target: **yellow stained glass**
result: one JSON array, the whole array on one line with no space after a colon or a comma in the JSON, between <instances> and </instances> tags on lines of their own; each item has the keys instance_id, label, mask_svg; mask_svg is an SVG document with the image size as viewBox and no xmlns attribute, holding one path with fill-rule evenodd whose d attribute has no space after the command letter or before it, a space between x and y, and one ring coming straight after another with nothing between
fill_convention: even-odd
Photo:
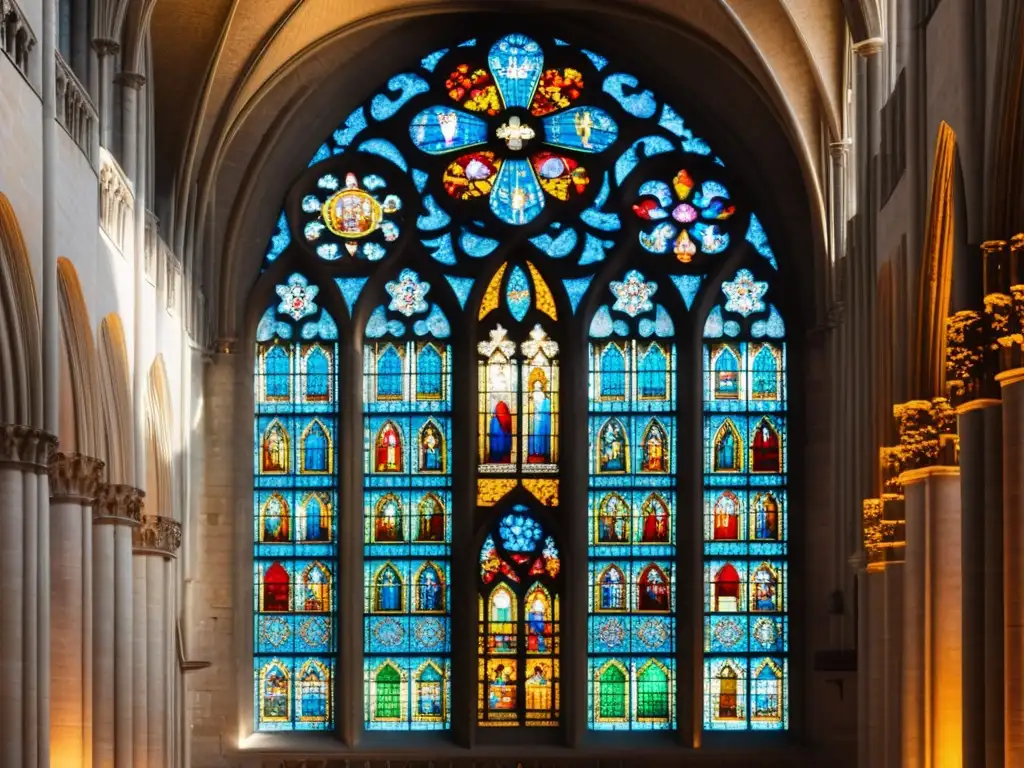
<instances>
[{"instance_id":1,"label":"yellow stained glass","mask_svg":"<svg viewBox=\"0 0 1024 768\"><path fill-rule=\"evenodd\" d=\"M524 479L522 482L524 487L542 504L549 507L555 507L559 506L559 481L556 479Z\"/></svg>"},{"instance_id":2,"label":"yellow stained glass","mask_svg":"<svg viewBox=\"0 0 1024 768\"><path fill-rule=\"evenodd\" d=\"M500 288L503 276L507 268L507 262L501 265L491 280L487 288L481 304L478 319L483 319L488 314L499 306L500 296Z\"/></svg>"},{"instance_id":3,"label":"yellow stained glass","mask_svg":"<svg viewBox=\"0 0 1024 768\"><path fill-rule=\"evenodd\" d=\"M533 281L536 295L536 305L539 310L547 315L553 320L557 320L557 310L553 296L547 284L537 269L531 262L527 261L526 263Z\"/></svg>"},{"instance_id":4,"label":"yellow stained glass","mask_svg":"<svg viewBox=\"0 0 1024 768\"><path fill-rule=\"evenodd\" d=\"M502 478L478 478L477 505L487 507L494 506L517 485L518 481L514 479Z\"/></svg>"}]
</instances>

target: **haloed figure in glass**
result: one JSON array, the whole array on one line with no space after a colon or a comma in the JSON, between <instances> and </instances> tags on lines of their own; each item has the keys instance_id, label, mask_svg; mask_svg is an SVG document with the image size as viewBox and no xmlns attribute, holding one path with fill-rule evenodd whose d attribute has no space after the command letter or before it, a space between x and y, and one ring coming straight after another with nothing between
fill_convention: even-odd
<instances>
[{"instance_id":1,"label":"haloed figure in glass","mask_svg":"<svg viewBox=\"0 0 1024 768\"><path fill-rule=\"evenodd\" d=\"M422 431L421 442L420 471L425 472L442 472L442 461L441 457L442 445L441 435L432 423L428 423Z\"/></svg>"},{"instance_id":2,"label":"haloed figure in glass","mask_svg":"<svg viewBox=\"0 0 1024 768\"><path fill-rule=\"evenodd\" d=\"M398 428L389 421L381 429L377 439L376 448L376 472L402 472L402 443Z\"/></svg>"},{"instance_id":3,"label":"haloed figure in glass","mask_svg":"<svg viewBox=\"0 0 1024 768\"><path fill-rule=\"evenodd\" d=\"M600 472L626 472L626 465L627 451L624 432L618 421L612 420L607 423L602 431L599 443L599 454Z\"/></svg>"},{"instance_id":4,"label":"haloed figure in glass","mask_svg":"<svg viewBox=\"0 0 1024 768\"><path fill-rule=\"evenodd\" d=\"M551 413L550 398L544 390L544 378L543 373L537 370L532 378L531 405L531 427L528 442L528 463L551 463Z\"/></svg>"}]
</instances>

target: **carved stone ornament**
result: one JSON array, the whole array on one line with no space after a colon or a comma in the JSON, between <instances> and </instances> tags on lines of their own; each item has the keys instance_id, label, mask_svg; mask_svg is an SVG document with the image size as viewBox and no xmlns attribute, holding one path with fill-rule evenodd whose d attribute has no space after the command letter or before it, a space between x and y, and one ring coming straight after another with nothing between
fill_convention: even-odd
<instances>
[{"instance_id":1,"label":"carved stone ornament","mask_svg":"<svg viewBox=\"0 0 1024 768\"><path fill-rule=\"evenodd\" d=\"M882 447L879 452L879 460L883 498L888 495L902 497L904 492L903 485L899 479L905 467L905 455L902 446Z\"/></svg>"},{"instance_id":2,"label":"carved stone ornament","mask_svg":"<svg viewBox=\"0 0 1024 768\"><path fill-rule=\"evenodd\" d=\"M133 552L137 554L157 554L166 557L174 557L181 544L181 524L173 519L156 515L142 515L140 526L133 530Z\"/></svg>"},{"instance_id":3,"label":"carved stone ornament","mask_svg":"<svg viewBox=\"0 0 1024 768\"><path fill-rule=\"evenodd\" d=\"M144 492L131 486L125 485L103 484L99 490L94 508L93 522L103 524L117 524L135 526L139 525L142 513Z\"/></svg>"},{"instance_id":4,"label":"carved stone ornament","mask_svg":"<svg viewBox=\"0 0 1024 768\"><path fill-rule=\"evenodd\" d=\"M955 465L957 460L956 443L956 413L946 398L935 398L931 400L914 400L894 406L894 415L898 422L901 447L904 459L904 470L943 465Z\"/></svg>"},{"instance_id":5,"label":"carved stone ornament","mask_svg":"<svg viewBox=\"0 0 1024 768\"><path fill-rule=\"evenodd\" d=\"M863 542L869 571L875 565L882 564L884 557L882 549L883 538L882 529L882 503L880 499L873 498L863 500Z\"/></svg>"},{"instance_id":6,"label":"carved stone ornament","mask_svg":"<svg viewBox=\"0 0 1024 768\"><path fill-rule=\"evenodd\" d=\"M85 504L91 504L95 499L102 481L104 462L94 458L74 453L55 453L49 465L50 495L53 501L75 501Z\"/></svg>"},{"instance_id":7,"label":"carved stone ornament","mask_svg":"<svg viewBox=\"0 0 1024 768\"><path fill-rule=\"evenodd\" d=\"M57 439L42 430L22 425L0 424L0 465L13 465L36 471L47 471L51 460L56 451Z\"/></svg>"},{"instance_id":8,"label":"carved stone ornament","mask_svg":"<svg viewBox=\"0 0 1024 768\"><path fill-rule=\"evenodd\" d=\"M990 345L992 340L980 313L972 310L964 310L951 315L946 322L947 346L946 369L950 398L955 406L978 398L994 396L998 390L990 361Z\"/></svg>"}]
</instances>

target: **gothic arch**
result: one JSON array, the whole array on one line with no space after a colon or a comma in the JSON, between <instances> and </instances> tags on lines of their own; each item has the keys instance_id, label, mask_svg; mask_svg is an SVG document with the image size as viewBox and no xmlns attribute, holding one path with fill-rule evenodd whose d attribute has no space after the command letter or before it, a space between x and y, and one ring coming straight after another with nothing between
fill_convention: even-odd
<instances>
[{"instance_id":1,"label":"gothic arch","mask_svg":"<svg viewBox=\"0 0 1024 768\"><path fill-rule=\"evenodd\" d=\"M173 434L173 423L171 397L163 356L158 354L150 368L148 379L146 432L147 436L147 469L149 476L147 480L147 496L150 501L149 513L169 517L175 517L175 508L173 504L174 489Z\"/></svg>"},{"instance_id":2,"label":"gothic arch","mask_svg":"<svg viewBox=\"0 0 1024 768\"><path fill-rule=\"evenodd\" d=\"M73 451L84 455L102 459L105 451L101 437L101 416L96 352L89 315L76 269L69 259L60 257L57 266L62 350L63 354L61 378L60 418L61 432L59 436L61 450L65 452Z\"/></svg>"},{"instance_id":3,"label":"gothic arch","mask_svg":"<svg viewBox=\"0 0 1024 768\"><path fill-rule=\"evenodd\" d=\"M16 214L7 197L0 192L0 368L8 372L10 383L0 395L0 423L18 424L28 426L42 426L42 372L40 323L36 292L28 251Z\"/></svg>"},{"instance_id":4,"label":"gothic arch","mask_svg":"<svg viewBox=\"0 0 1024 768\"><path fill-rule=\"evenodd\" d=\"M127 484L134 480L134 456L132 448L133 432L132 401L127 352L122 321L117 313L109 313L100 323L99 378L106 448L107 482Z\"/></svg>"}]
</instances>

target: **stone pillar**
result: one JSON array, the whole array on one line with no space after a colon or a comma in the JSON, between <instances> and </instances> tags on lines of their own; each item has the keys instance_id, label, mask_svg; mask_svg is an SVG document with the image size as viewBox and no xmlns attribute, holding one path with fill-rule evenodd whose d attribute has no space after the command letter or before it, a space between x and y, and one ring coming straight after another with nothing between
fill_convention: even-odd
<instances>
[{"instance_id":1,"label":"stone pillar","mask_svg":"<svg viewBox=\"0 0 1024 768\"><path fill-rule=\"evenodd\" d=\"M92 512L104 465L101 461L80 455L57 453L50 466L51 564L51 647L50 754L54 766L88 766L92 761L91 714L92 619L91 614L91 524Z\"/></svg>"},{"instance_id":2,"label":"stone pillar","mask_svg":"<svg viewBox=\"0 0 1024 768\"><path fill-rule=\"evenodd\" d=\"M1024 474L1024 368L1002 372L997 378L1002 386L1003 465L1004 478L1003 519L1004 653L1005 762L1007 766L1024 765L1024 582L1021 575L1024 571L1024 484L1020 481Z\"/></svg>"},{"instance_id":3,"label":"stone pillar","mask_svg":"<svg viewBox=\"0 0 1024 768\"><path fill-rule=\"evenodd\" d=\"M39 476L45 476L56 440L41 430L19 425L0 425L0 529L5 533L0 539L0 631L0 668L4 681L0 689L0 765L36 767L38 755L38 680L40 655L38 646L40 617L37 585L39 565L37 527L34 523L39 515Z\"/></svg>"},{"instance_id":4,"label":"stone pillar","mask_svg":"<svg viewBox=\"0 0 1024 768\"><path fill-rule=\"evenodd\" d=\"M901 445L907 468L899 478L905 489L906 552L904 582L904 667L902 701L902 765L906 768L943 768L962 764L963 732L962 673L962 575L960 493L959 468L956 464L956 441L953 411L944 397L931 400L916 400L895 407L894 411L900 422Z\"/></svg>"},{"instance_id":5,"label":"stone pillar","mask_svg":"<svg viewBox=\"0 0 1024 768\"><path fill-rule=\"evenodd\" d=\"M861 744L858 751L859 765L870 768L883 765L885 728L884 713L885 640L884 636L885 622L885 571L884 554L881 547L881 515L882 507L880 499L864 499L862 507L865 566L861 574L859 618L863 633L859 643L858 658L859 681L863 689L860 717L864 719Z\"/></svg>"},{"instance_id":6,"label":"stone pillar","mask_svg":"<svg viewBox=\"0 0 1024 768\"><path fill-rule=\"evenodd\" d=\"M94 635L93 656L94 768L130 768L132 764L132 623L131 531L140 523L143 493L134 487L123 485L106 485L100 489L93 520L94 526L93 571L94 577Z\"/></svg>"},{"instance_id":7,"label":"stone pillar","mask_svg":"<svg viewBox=\"0 0 1024 768\"><path fill-rule=\"evenodd\" d=\"M884 605L884 647L885 667L883 701L885 732L882 764L886 768L898 768L901 764L902 717L901 702L903 666L904 576L906 543L904 490L899 478L902 468L902 451L896 447L882 449L880 453L882 484L880 534L885 566Z\"/></svg>"},{"instance_id":8,"label":"stone pillar","mask_svg":"<svg viewBox=\"0 0 1024 768\"><path fill-rule=\"evenodd\" d=\"M114 110L113 88L114 82L114 58L120 51L119 43L113 39L93 39L92 45L98 57L98 97L97 110L99 117L99 125L100 145L109 150L112 150Z\"/></svg>"}]
</instances>

